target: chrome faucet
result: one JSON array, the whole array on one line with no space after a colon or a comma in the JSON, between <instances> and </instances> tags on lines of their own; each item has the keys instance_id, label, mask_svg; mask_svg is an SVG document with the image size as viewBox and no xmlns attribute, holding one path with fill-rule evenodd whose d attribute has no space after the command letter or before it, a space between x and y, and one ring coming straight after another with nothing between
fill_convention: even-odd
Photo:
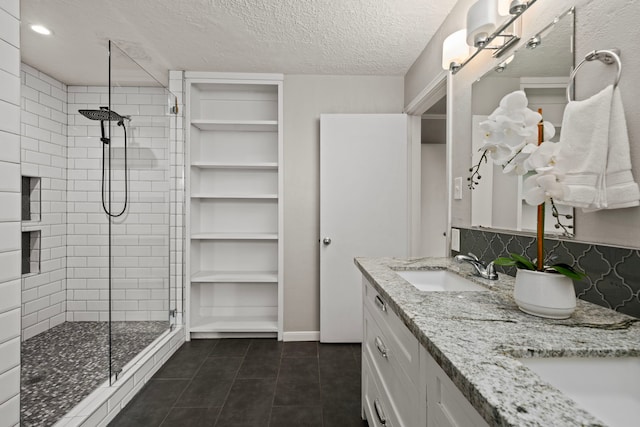
<instances>
[{"instance_id":1,"label":"chrome faucet","mask_svg":"<svg viewBox=\"0 0 640 427\"><path fill-rule=\"evenodd\" d=\"M498 280L498 275L495 269L494 262L490 262L487 266L474 255L475 254L470 253L467 255L460 254L455 256L456 261L461 262L468 262L474 267L476 271L479 276L485 279L492 280Z\"/></svg>"}]
</instances>

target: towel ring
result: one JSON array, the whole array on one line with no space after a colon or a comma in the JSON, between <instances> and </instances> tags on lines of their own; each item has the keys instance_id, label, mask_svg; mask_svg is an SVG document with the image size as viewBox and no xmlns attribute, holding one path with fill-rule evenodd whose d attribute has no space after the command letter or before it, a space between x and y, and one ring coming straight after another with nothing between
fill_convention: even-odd
<instances>
[{"instance_id":1,"label":"towel ring","mask_svg":"<svg viewBox=\"0 0 640 427\"><path fill-rule=\"evenodd\" d=\"M577 72L584 63L596 60L599 60L605 64L610 65L615 63L617 66L617 75L614 83L614 87L617 86L621 78L622 66L619 49L615 49L599 50L595 50L588 53L585 57L576 67L571 73L569 78L569 82L566 89L567 100L571 103L571 89L574 83Z\"/></svg>"}]
</instances>

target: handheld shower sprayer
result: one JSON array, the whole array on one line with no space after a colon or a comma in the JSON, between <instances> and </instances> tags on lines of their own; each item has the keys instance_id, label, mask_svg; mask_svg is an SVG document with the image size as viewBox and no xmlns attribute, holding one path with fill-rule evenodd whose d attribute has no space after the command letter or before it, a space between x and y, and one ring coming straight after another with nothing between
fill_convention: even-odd
<instances>
[{"instance_id":1,"label":"handheld shower sprayer","mask_svg":"<svg viewBox=\"0 0 640 427\"><path fill-rule=\"evenodd\" d=\"M110 217L119 217L125 212L128 204L128 181L127 158L127 136L125 120L130 121L130 116L126 116L120 115L106 107L101 106L99 110L92 110L82 109L77 111L90 120L95 120L100 121L101 135L100 139L103 144L102 169L102 204L104 212ZM110 209L111 207L111 155L110 144L110 138L105 135L105 121L114 122L123 128L124 136L124 147L125 197L123 209L118 213L112 213ZM109 188L108 203L105 203L105 148L107 148L109 168Z\"/></svg>"}]
</instances>

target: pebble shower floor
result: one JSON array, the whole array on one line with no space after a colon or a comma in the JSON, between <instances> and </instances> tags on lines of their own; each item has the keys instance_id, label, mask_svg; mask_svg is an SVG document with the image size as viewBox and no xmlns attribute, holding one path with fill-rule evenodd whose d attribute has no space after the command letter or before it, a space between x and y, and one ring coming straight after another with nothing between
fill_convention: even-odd
<instances>
[{"instance_id":1,"label":"pebble shower floor","mask_svg":"<svg viewBox=\"0 0 640 427\"><path fill-rule=\"evenodd\" d=\"M21 343L21 425L25 427L51 426L100 385L108 379L109 358L108 347L108 322L66 322ZM112 327L112 355L114 369L119 369L132 359L168 328L168 322L154 321L133 321L129 322L113 322Z\"/></svg>"}]
</instances>

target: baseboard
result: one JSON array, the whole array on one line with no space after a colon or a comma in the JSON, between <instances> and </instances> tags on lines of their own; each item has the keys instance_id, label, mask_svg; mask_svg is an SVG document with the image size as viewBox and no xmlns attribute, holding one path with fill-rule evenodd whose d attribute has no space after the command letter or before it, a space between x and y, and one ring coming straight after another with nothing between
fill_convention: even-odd
<instances>
[{"instance_id":1,"label":"baseboard","mask_svg":"<svg viewBox=\"0 0 640 427\"><path fill-rule=\"evenodd\" d=\"M300 341L320 341L320 331L290 331L283 333L283 341L287 342Z\"/></svg>"},{"instance_id":2,"label":"baseboard","mask_svg":"<svg viewBox=\"0 0 640 427\"><path fill-rule=\"evenodd\" d=\"M204 339L213 339L236 338L277 338L277 332L267 332L263 333L257 332L251 332L247 333L239 332L191 332L189 337L191 340Z\"/></svg>"}]
</instances>

